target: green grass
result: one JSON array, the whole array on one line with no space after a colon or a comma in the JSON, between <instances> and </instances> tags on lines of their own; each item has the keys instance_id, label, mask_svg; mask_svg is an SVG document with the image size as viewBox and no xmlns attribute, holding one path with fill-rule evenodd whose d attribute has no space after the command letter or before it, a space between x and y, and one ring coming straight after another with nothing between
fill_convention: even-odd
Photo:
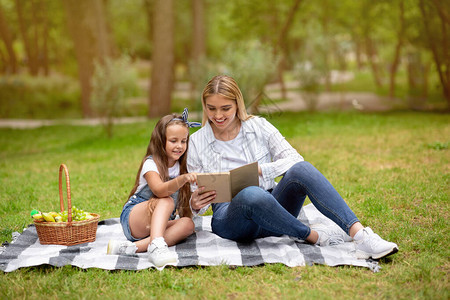
<instances>
[{"instance_id":1,"label":"green grass","mask_svg":"<svg viewBox=\"0 0 450 300\"><path fill-rule=\"evenodd\" d=\"M449 164L450 116L443 114L397 112L382 114L332 113L286 113L267 117L300 153L326 175L364 224L368 225L383 237L399 244L400 252L381 261L382 271L374 274L366 268L313 266L291 268L278 264L253 267L230 268L226 266L213 267L167 268L162 272L151 269L134 272L92 269L84 270L68 266L61 268L46 266L19 269L13 272L0 274L0 299L45 297L78 299L119 298L238 298L365 299L381 298L424 299L449 299L449 287ZM73 204L82 209L99 213L102 219L119 216L122 205L132 185L139 162L144 153L154 121L116 126L114 139L107 139L101 127L57 126L26 130L0 129L0 237L2 241L11 241L11 232L20 231L31 222L29 215L31 209L57 210L59 205L58 190L58 169L60 163L66 163L70 172Z\"/></svg>"},{"instance_id":2,"label":"green grass","mask_svg":"<svg viewBox=\"0 0 450 300\"><path fill-rule=\"evenodd\" d=\"M386 72L382 78L382 86L378 87L376 86L372 72L368 70L359 71L355 70L353 79L344 83L334 84L330 87L332 92L371 92L384 97L389 96L389 74ZM428 94L422 105L426 103L436 108L445 108L447 104L444 98L441 85L436 73L431 73L429 80ZM409 89L407 73L402 70L397 73L395 83L394 97L403 100L407 105L409 98L414 97L422 98L421 92L417 91L410 91ZM321 91L325 91L324 87L322 87Z\"/></svg>"}]
</instances>

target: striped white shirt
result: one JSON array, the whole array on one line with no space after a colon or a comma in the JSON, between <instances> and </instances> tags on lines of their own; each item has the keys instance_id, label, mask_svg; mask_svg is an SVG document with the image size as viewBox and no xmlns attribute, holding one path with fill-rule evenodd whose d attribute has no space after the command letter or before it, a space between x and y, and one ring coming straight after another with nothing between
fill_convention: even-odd
<instances>
[{"instance_id":1,"label":"striped white shirt","mask_svg":"<svg viewBox=\"0 0 450 300\"><path fill-rule=\"evenodd\" d=\"M261 117L252 117L246 121L242 121L243 144L242 147L247 164L257 161L262 171L262 176L260 176L260 187L266 190L273 189L276 185L275 178L282 175L297 162L303 161L303 157L292 147L275 127L265 119ZM190 137L187 163L189 172L203 173L222 172L226 169L221 152L217 147L217 142L209 122L206 125L196 132ZM208 205L199 211L193 211L194 215L201 214L207 211Z\"/></svg>"}]
</instances>

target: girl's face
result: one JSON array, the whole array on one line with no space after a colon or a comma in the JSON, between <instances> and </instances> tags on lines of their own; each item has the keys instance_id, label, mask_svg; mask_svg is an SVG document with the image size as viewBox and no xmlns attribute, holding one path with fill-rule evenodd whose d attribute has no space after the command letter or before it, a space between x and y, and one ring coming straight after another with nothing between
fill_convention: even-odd
<instances>
[{"instance_id":1,"label":"girl's face","mask_svg":"<svg viewBox=\"0 0 450 300\"><path fill-rule=\"evenodd\" d=\"M236 101L228 99L221 95L216 94L209 97L205 99L206 112L209 120L214 130L222 133L235 128L235 127L239 121L237 117L237 106Z\"/></svg>"},{"instance_id":2,"label":"girl's face","mask_svg":"<svg viewBox=\"0 0 450 300\"><path fill-rule=\"evenodd\" d=\"M172 167L175 163L185 152L187 147L188 129L184 126L178 124L169 125L166 129L166 141L165 150L167 155L168 161L168 167Z\"/></svg>"}]
</instances>

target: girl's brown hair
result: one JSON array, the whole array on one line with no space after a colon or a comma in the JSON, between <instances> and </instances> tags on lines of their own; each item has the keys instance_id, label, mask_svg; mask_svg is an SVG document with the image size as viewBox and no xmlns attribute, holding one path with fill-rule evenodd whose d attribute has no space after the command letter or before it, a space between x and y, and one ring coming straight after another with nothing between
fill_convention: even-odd
<instances>
[{"instance_id":1,"label":"girl's brown hair","mask_svg":"<svg viewBox=\"0 0 450 300\"><path fill-rule=\"evenodd\" d=\"M158 169L161 178L163 182L170 180L168 172L168 161L167 154L165 150L166 142L166 130L168 126L175 125L180 125L185 127L189 130L187 124L181 120L181 115L171 114L163 117L158 121L151 135L150 141L148 145L146 153L140 165L136 178L134 186L130 193L128 198L134 195L139 185L140 174L145 160L151 155ZM192 213L190 207L189 202L191 194L190 188L190 184L188 182L179 189L177 210L181 217L192 217ZM187 155L189 140L189 135L188 133L186 144L186 150L179 159L180 169L180 175L187 173Z\"/></svg>"},{"instance_id":2,"label":"girl's brown hair","mask_svg":"<svg viewBox=\"0 0 450 300\"><path fill-rule=\"evenodd\" d=\"M253 116L252 115L248 115L245 107L245 103L241 92L236 82L232 77L225 75L216 75L208 82L203 91L202 96L203 115L202 120L202 125L204 126L208 120L206 109L206 99L209 97L217 94L222 96L227 99L236 101L237 107L237 111L236 115L241 121L245 121Z\"/></svg>"}]
</instances>

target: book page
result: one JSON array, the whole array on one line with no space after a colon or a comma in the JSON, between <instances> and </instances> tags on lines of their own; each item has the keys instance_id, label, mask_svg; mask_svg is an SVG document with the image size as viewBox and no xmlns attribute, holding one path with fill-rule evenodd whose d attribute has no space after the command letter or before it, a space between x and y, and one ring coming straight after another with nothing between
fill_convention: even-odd
<instances>
[{"instance_id":1,"label":"book page","mask_svg":"<svg viewBox=\"0 0 450 300\"><path fill-rule=\"evenodd\" d=\"M216 198L212 203L230 202L232 198L231 195L230 172L224 172L220 173L197 173L197 183L198 187L206 186L204 192L215 190L216 192Z\"/></svg>"},{"instance_id":2,"label":"book page","mask_svg":"<svg viewBox=\"0 0 450 300\"><path fill-rule=\"evenodd\" d=\"M231 183L231 196L232 198L238 194L241 190L249 186L259 186L258 163L254 162L255 163L248 164L230 171Z\"/></svg>"}]
</instances>

